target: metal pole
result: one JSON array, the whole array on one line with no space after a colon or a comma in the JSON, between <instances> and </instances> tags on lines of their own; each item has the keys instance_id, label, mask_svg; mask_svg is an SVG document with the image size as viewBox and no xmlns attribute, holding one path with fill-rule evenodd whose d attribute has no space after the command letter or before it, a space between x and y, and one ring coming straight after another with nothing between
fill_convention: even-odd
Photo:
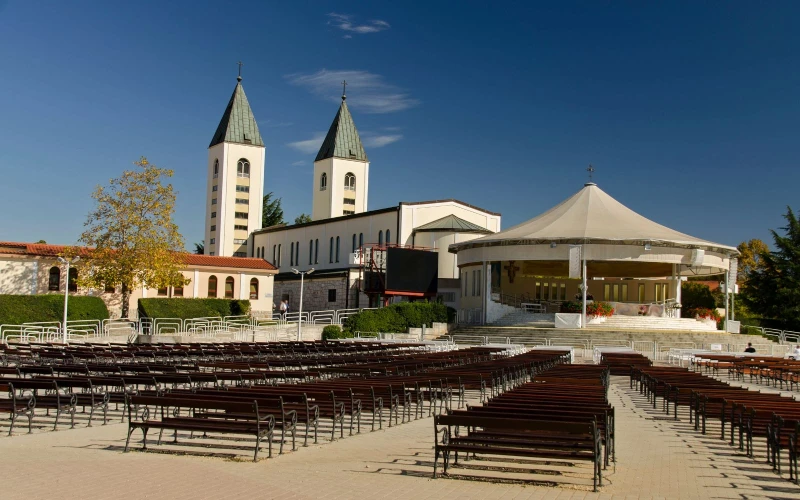
<instances>
[{"instance_id":1,"label":"metal pole","mask_svg":"<svg viewBox=\"0 0 800 500\"><path fill-rule=\"evenodd\" d=\"M298 330L297 337L297 341L301 341L301 335L302 313L303 293L304 277L304 273L300 273L301 277L300 301L299 306Z\"/></svg>"},{"instance_id":2,"label":"metal pole","mask_svg":"<svg viewBox=\"0 0 800 500\"><path fill-rule=\"evenodd\" d=\"M66 260L65 294L64 303L63 318L62 329L63 339L63 343L67 344L68 340L67 325L68 301L69 283L69 276L70 264L69 260Z\"/></svg>"},{"instance_id":3,"label":"metal pole","mask_svg":"<svg viewBox=\"0 0 800 500\"><path fill-rule=\"evenodd\" d=\"M730 272L726 271L724 276L725 282L725 331L728 332L729 330L728 326L729 314L729 291L730 293L729 286L729 282L728 278Z\"/></svg>"},{"instance_id":4,"label":"metal pole","mask_svg":"<svg viewBox=\"0 0 800 500\"><path fill-rule=\"evenodd\" d=\"M583 276L582 291L582 307L581 328L585 328L587 319L587 286L588 288L587 279L587 265L585 249L585 245L581 245L581 251L583 259L583 268L582 272Z\"/></svg>"}]
</instances>

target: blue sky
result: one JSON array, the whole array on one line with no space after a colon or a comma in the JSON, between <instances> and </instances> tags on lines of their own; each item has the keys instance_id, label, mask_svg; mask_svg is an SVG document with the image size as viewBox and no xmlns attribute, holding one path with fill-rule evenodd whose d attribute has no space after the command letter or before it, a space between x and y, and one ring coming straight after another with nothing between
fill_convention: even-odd
<instances>
[{"instance_id":1,"label":"blue sky","mask_svg":"<svg viewBox=\"0 0 800 500\"><path fill-rule=\"evenodd\" d=\"M753 237L769 239L768 229L781 226L785 206L797 204L800 98L800 31L796 30L800 2L730 2L608 3L400 2L88 2L0 0L0 240L75 243L91 205L90 191L126 170L141 156L175 171L174 183L179 193L175 218L188 244L202 240L207 147L236 82L236 61L244 60L243 83L267 147L266 188L282 198L286 219L311 210L312 164L317 147L335 114L343 75L350 82L347 98L371 161L370 210L405 201L454 198L502 213L504 228L526 220L573 194L585 183L587 163L596 166L595 181L612 196L645 216L695 236L733 245Z\"/></svg>"}]
</instances>

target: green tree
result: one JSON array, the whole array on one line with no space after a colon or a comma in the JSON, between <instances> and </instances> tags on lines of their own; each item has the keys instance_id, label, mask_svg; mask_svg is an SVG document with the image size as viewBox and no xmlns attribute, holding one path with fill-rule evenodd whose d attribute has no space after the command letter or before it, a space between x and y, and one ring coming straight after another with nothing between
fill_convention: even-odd
<instances>
[{"instance_id":1,"label":"green tree","mask_svg":"<svg viewBox=\"0 0 800 500\"><path fill-rule=\"evenodd\" d=\"M204 254L204 240L200 240L202 241L199 243L194 243L194 248L195 246L194 252L195 254L202 255Z\"/></svg>"},{"instance_id":2,"label":"green tree","mask_svg":"<svg viewBox=\"0 0 800 500\"><path fill-rule=\"evenodd\" d=\"M122 286L122 317L128 317L130 292L141 286L156 288L167 286L183 286L189 282L180 272L182 266L180 255L184 248L184 241L172 219L176 195L172 185L162 183L162 179L172 177L173 171L155 166L143 157L134 164L139 168L123 172L119 178L112 179L107 187L98 186L92 195L97 205L88 215L80 242L92 248L89 258L81 261L78 281L81 286L101 289L106 286Z\"/></svg>"},{"instance_id":3,"label":"green tree","mask_svg":"<svg viewBox=\"0 0 800 500\"><path fill-rule=\"evenodd\" d=\"M36 244L46 244L47 242L45 240L41 239L37 241Z\"/></svg>"},{"instance_id":4,"label":"green tree","mask_svg":"<svg viewBox=\"0 0 800 500\"><path fill-rule=\"evenodd\" d=\"M283 217L284 213L281 207L281 198L273 199L273 193L271 192L266 194L263 198L262 227L268 227L284 223Z\"/></svg>"},{"instance_id":5,"label":"green tree","mask_svg":"<svg viewBox=\"0 0 800 500\"><path fill-rule=\"evenodd\" d=\"M311 222L312 220L310 216L304 213L302 213L294 219L294 224L301 224Z\"/></svg>"},{"instance_id":6,"label":"green tree","mask_svg":"<svg viewBox=\"0 0 800 500\"><path fill-rule=\"evenodd\" d=\"M779 320L788 327L793 329L800 325L800 223L791 208L787 206L787 211L784 217L788 224L781 229L783 234L771 229L775 251L762 250L759 254L759 266L750 273L743 288L742 299L752 312L763 318Z\"/></svg>"},{"instance_id":7,"label":"green tree","mask_svg":"<svg viewBox=\"0 0 800 500\"><path fill-rule=\"evenodd\" d=\"M745 283L750 275L756 270L762 267L761 255L769 251L768 245L759 239L752 239L741 243L736 247L740 253L738 260L738 266L737 281L740 285Z\"/></svg>"},{"instance_id":8,"label":"green tree","mask_svg":"<svg viewBox=\"0 0 800 500\"><path fill-rule=\"evenodd\" d=\"M706 284L693 281L682 282L681 295L681 316L690 318L694 317L694 311L699 308L715 309L716 303L715 298L710 289Z\"/></svg>"}]
</instances>

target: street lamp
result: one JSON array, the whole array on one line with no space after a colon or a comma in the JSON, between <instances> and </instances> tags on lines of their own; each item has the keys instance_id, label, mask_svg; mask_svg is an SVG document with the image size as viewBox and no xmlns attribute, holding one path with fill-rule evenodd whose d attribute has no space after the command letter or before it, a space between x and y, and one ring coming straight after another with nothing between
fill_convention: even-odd
<instances>
[{"instance_id":1,"label":"street lamp","mask_svg":"<svg viewBox=\"0 0 800 500\"><path fill-rule=\"evenodd\" d=\"M314 268L312 268L306 272L302 272L297 269L292 268L293 274L299 274L301 277L300 300L299 305L298 330L297 333L297 341L301 341L301 335L302 313L303 295L304 275L310 274L314 272Z\"/></svg>"},{"instance_id":2,"label":"street lamp","mask_svg":"<svg viewBox=\"0 0 800 500\"><path fill-rule=\"evenodd\" d=\"M65 295L63 315L62 332L64 344L67 344L68 340L67 325L68 299L69 287L69 278L70 264L78 262L80 260L80 256L76 256L70 261L62 257L58 257L57 261L66 266L65 279Z\"/></svg>"}]
</instances>

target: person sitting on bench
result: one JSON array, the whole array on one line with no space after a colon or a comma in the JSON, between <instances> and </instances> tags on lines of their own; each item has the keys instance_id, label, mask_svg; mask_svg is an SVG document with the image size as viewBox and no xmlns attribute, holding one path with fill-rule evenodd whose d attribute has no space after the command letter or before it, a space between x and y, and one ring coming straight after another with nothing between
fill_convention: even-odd
<instances>
[{"instance_id":1,"label":"person sitting on bench","mask_svg":"<svg viewBox=\"0 0 800 500\"><path fill-rule=\"evenodd\" d=\"M756 351L756 350L752 345L752 343L748 343L747 346L747 348L743 351L746 353L755 353Z\"/></svg>"}]
</instances>

